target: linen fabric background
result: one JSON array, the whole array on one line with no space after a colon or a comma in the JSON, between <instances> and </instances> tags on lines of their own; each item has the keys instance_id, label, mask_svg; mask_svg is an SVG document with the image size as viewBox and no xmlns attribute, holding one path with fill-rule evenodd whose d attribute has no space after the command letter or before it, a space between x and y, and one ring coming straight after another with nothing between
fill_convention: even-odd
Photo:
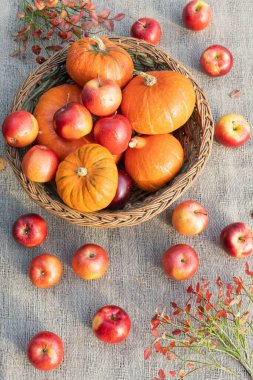
<instances>
[{"instance_id":1,"label":"linen fabric background","mask_svg":"<svg viewBox=\"0 0 253 380\"><path fill-rule=\"evenodd\" d=\"M163 273L160 265L163 252L172 245L183 242L194 247L199 254L200 267L194 281L204 277L213 282L219 273L225 282L230 280L234 274L243 275L244 261L231 260L219 246L219 235L222 228L231 222L242 221L251 224L253 184L252 178L253 148L253 137L246 145L234 150L221 146L214 142L210 160L199 178L177 203L189 199L194 199L202 203L209 212L210 222L205 232L193 238L181 236L171 228L170 217L175 204L165 212L145 224L130 228L110 229L83 228L75 226L48 214L34 203L22 189L9 166L0 175L1 201L0 236L0 329L1 333L0 354L0 380L148 380L154 377L161 365L168 371L174 366L156 354L144 363L143 350L151 345L152 337L149 332L149 322L158 303L168 305L171 300L180 301L190 281L179 283L168 280ZM113 14L120 12L126 13L126 18L116 25L115 34L128 36L133 19L146 16L158 19L164 32L160 47L179 60L191 71L205 91L210 102L215 122L222 115L228 113L241 113L252 123L253 85L253 0L245 0L240 3L233 0L209 0L213 10L213 21L211 27L199 33L190 32L182 26L181 13L186 0L129 0L124 2L117 0L94 1L99 9L110 8ZM17 48L10 35L16 30L16 16L19 0L5 0L0 2L0 56L1 68L0 72L1 94L0 98L1 122L7 114L14 94L30 71L37 67L32 56L23 62L9 56ZM91 319L97 309L107 304L115 304L124 308L132 318L132 329L129 338L119 345L107 345L100 342L93 334L91 328ZM42 330L53 331L61 337L65 345L64 361L58 369L50 373L37 372L28 362L25 352L26 345L32 336ZM108 273L100 280L92 282L84 282L72 273L71 258L76 249L89 242L102 245L110 254L110 265ZM23 213L36 212L46 219L49 229L48 238L42 246L32 249L26 249L16 244L11 235L12 223ZM32 286L27 275L28 264L33 257L46 251L55 254L63 261L64 274L60 283L48 290L38 289ZM216 42L232 50L235 60L234 67L226 77L211 78L201 72L198 61L204 49ZM218 372L203 371L191 377L196 379L229 380L234 376ZM239 373L240 379L248 378L235 362L229 360L230 367ZM241 97L232 100L228 94L235 89L241 90ZM5 155L3 139L1 139L1 154ZM253 260L249 257L248 262L253 266Z\"/></svg>"}]
</instances>

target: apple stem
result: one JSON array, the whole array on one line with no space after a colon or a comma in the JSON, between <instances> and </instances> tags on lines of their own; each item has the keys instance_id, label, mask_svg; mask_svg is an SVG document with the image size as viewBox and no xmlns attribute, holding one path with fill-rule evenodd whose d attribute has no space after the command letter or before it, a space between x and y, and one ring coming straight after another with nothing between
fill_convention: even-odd
<instances>
[{"instance_id":1,"label":"apple stem","mask_svg":"<svg viewBox=\"0 0 253 380\"><path fill-rule=\"evenodd\" d=\"M137 70L133 70L133 72L135 75L139 75L144 78L144 82L148 87L152 87L153 85L157 83L157 78L151 75L141 71Z\"/></svg>"},{"instance_id":2,"label":"apple stem","mask_svg":"<svg viewBox=\"0 0 253 380\"><path fill-rule=\"evenodd\" d=\"M79 177L85 177L88 173L88 172L87 168L83 167L78 167L80 168L77 168L76 172Z\"/></svg>"},{"instance_id":3,"label":"apple stem","mask_svg":"<svg viewBox=\"0 0 253 380\"><path fill-rule=\"evenodd\" d=\"M194 211L195 214L201 214L207 216L208 216L208 214L200 211Z\"/></svg>"},{"instance_id":4,"label":"apple stem","mask_svg":"<svg viewBox=\"0 0 253 380\"><path fill-rule=\"evenodd\" d=\"M102 87L102 85L99 73L97 73L97 78L99 85L99 87Z\"/></svg>"},{"instance_id":5,"label":"apple stem","mask_svg":"<svg viewBox=\"0 0 253 380\"><path fill-rule=\"evenodd\" d=\"M67 109L69 102L70 95L68 92L66 99L65 109Z\"/></svg>"},{"instance_id":6,"label":"apple stem","mask_svg":"<svg viewBox=\"0 0 253 380\"><path fill-rule=\"evenodd\" d=\"M115 119L117 115L117 110L116 110L113 116L113 119Z\"/></svg>"},{"instance_id":7,"label":"apple stem","mask_svg":"<svg viewBox=\"0 0 253 380\"><path fill-rule=\"evenodd\" d=\"M105 51L107 50L105 45L103 41L101 40L102 39L96 36L94 36L89 39L93 40L96 44L97 48L101 51Z\"/></svg>"}]
</instances>

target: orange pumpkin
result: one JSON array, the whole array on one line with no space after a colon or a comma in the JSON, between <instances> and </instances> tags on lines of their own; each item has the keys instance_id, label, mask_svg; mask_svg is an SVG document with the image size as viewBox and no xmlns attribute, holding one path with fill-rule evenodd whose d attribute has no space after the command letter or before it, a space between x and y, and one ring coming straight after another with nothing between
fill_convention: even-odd
<instances>
[{"instance_id":1,"label":"orange pumpkin","mask_svg":"<svg viewBox=\"0 0 253 380\"><path fill-rule=\"evenodd\" d=\"M183 164L184 158L184 151L179 141L173 136L169 134L164 134L162 135L138 136L133 137L129 144L129 147L125 153L125 166L126 170L139 188L150 192L158 190L162 187L177 174Z\"/></svg>"},{"instance_id":2,"label":"orange pumpkin","mask_svg":"<svg viewBox=\"0 0 253 380\"><path fill-rule=\"evenodd\" d=\"M123 98L121 106L122 113L128 118L134 130L139 133L146 134L160 134L172 132L187 122L193 112L196 99L196 95L193 87L189 79L177 72L171 71L155 71L146 73L137 72L139 75L132 79L123 91Z\"/></svg>"},{"instance_id":3,"label":"orange pumpkin","mask_svg":"<svg viewBox=\"0 0 253 380\"><path fill-rule=\"evenodd\" d=\"M53 119L55 112L57 111L65 105L68 97L69 97L68 102L81 102L81 88L76 85L64 84L50 89L41 96L34 111L34 115L38 121L39 129L39 133L37 138L37 142L39 145L43 145L55 151L60 160L63 160L66 156L79 147L90 142L91 139L89 135L86 136L78 140L72 141L68 141L60 137L55 131Z\"/></svg>"},{"instance_id":4,"label":"orange pumpkin","mask_svg":"<svg viewBox=\"0 0 253 380\"><path fill-rule=\"evenodd\" d=\"M107 149L98 144L88 144L76 150L66 157L66 159L60 163L56 175L57 192L64 203L70 207L82 212L91 212L103 209L109 205L113 199L116 193L118 182L118 172L113 157Z\"/></svg>"},{"instance_id":5,"label":"orange pumpkin","mask_svg":"<svg viewBox=\"0 0 253 380\"><path fill-rule=\"evenodd\" d=\"M90 38L85 37L74 42L70 48L68 53L66 65L67 71L71 78L80 85L83 86L88 81L98 76L116 81L120 87L125 86L133 76L133 69L134 67L132 59L127 51L105 38L100 38L96 37Z\"/></svg>"}]
</instances>

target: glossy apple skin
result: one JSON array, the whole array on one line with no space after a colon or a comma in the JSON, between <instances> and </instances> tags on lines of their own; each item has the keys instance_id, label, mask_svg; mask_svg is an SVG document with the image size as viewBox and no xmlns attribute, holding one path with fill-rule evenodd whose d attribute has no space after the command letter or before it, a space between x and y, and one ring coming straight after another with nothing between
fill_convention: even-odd
<instances>
[{"instance_id":1,"label":"glossy apple skin","mask_svg":"<svg viewBox=\"0 0 253 380\"><path fill-rule=\"evenodd\" d=\"M195 31L199 31L204 29L211 23L212 15L212 11L210 5L203 1L199 0L193 0L195 1L191 1L184 7L183 12L182 18L185 25L188 28Z\"/></svg>"},{"instance_id":2,"label":"glossy apple skin","mask_svg":"<svg viewBox=\"0 0 253 380\"><path fill-rule=\"evenodd\" d=\"M81 278L85 280L92 280L100 278L104 275L108 268L109 262L109 258L107 252L100 246L93 244L86 244L79 248L75 253L72 259L72 267L74 272Z\"/></svg>"},{"instance_id":3,"label":"glossy apple skin","mask_svg":"<svg viewBox=\"0 0 253 380\"><path fill-rule=\"evenodd\" d=\"M196 252L193 248L188 245L184 244L178 244L171 247L164 253L162 260L162 266L165 273L171 279L179 281L186 280L194 276L199 266L199 260L198 256Z\"/></svg>"},{"instance_id":4,"label":"glossy apple skin","mask_svg":"<svg viewBox=\"0 0 253 380\"><path fill-rule=\"evenodd\" d=\"M59 259L55 256L51 254L46 253L36 257L30 262L29 271L29 276L31 281L36 287L41 288L49 288L53 286L59 282L61 278L62 274L62 265Z\"/></svg>"},{"instance_id":5,"label":"glossy apple skin","mask_svg":"<svg viewBox=\"0 0 253 380\"><path fill-rule=\"evenodd\" d=\"M26 247L34 247L38 246L43 243L46 239L47 235L47 225L44 219L36 214L32 213L30 214L26 214L21 216L17 219L13 225L12 229L12 233L14 238L16 242Z\"/></svg>"},{"instance_id":6,"label":"glossy apple skin","mask_svg":"<svg viewBox=\"0 0 253 380\"><path fill-rule=\"evenodd\" d=\"M3 123L2 128L2 132L5 139L9 145L19 148L27 146L34 142L38 134L39 130L37 121L34 116L30 113L24 110L20 110L13 113L7 116Z\"/></svg>"},{"instance_id":7,"label":"glossy apple skin","mask_svg":"<svg viewBox=\"0 0 253 380\"><path fill-rule=\"evenodd\" d=\"M44 183L51 181L55 176L59 163L58 157L54 151L50 149L45 146L39 145L35 145L27 151L22 160L22 167L25 174L28 179L34 182Z\"/></svg>"},{"instance_id":8,"label":"glossy apple skin","mask_svg":"<svg viewBox=\"0 0 253 380\"><path fill-rule=\"evenodd\" d=\"M108 79L100 78L96 78L98 79L93 79L87 82L83 88L82 95L82 100L85 107L94 115L102 117L107 116L113 115L120 105L122 100L122 94L121 89L117 83L112 80Z\"/></svg>"},{"instance_id":9,"label":"glossy apple skin","mask_svg":"<svg viewBox=\"0 0 253 380\"><path fill-rule=\"evenodd\" d=\"M144 40L155 45L156 45L160 42L162 35L162 31L159 22L154 19L150 18L141 18L134 22L134 23L131 28L131 36L140 39Z\"/></svg>"},{"instance_id":10,"label":"glossy apple skin","mask_svg":"<svg viewBox=\"0 0 253 380\"><path fill-rule=\"evenodd\" d=\"M246 143L249 139L251 134L250 127L248 123L244 118L244 117L238 114L228 114L221 117L215 127L215 133L214 131L216 141L226 146L231 147L237 147L242 145Z\"/></svg>"},{"instance_id":11,"label":"glossy apple skin","mask_svg":"<svg viewBox=\"0 0 253 380\"><path fill-rule=\"evenodd\" d=\"M127 313L121 308L117 306L111 305L103 307L97 311L93 318L92 323L92 327L93 331L97 337L99 339L104 342L111 344L115 344L120 342L127 338L129 334L131 327L131 321Z\"/></svg>"},{"instance_id":12,"label":"glossy apple skin","mask_svg":"<svg viewBox=\"0 0 253 380\"><path fill-rule=\"evenodd\" d=\"M221 244L226 253L232 257L240 259L248 256L253 253L253 232L247 224L239 222L237 222L229 225L224 228L221 233L220 238Z\"/></svg>"},{"instance_id":13,"label":"glossy apple skin","mask_svg":"<svg viewBox=\"0 0 253 380\"><path fill-rule=\"evenodd\" d=\"M54 123L55 129L58 135L63 138L69 141L76 140L81 138L91 132L93 124L92 117L89 111L82 104L73 102L68 104L57 111L54 116Z\"/></svg>"},{"instance_id":14,"label":"glossy apple skin","mask_svg":"<svg viewBox=\"0 0 253 380\"><path fill-rule=\"evenodd\" d=\"M193 200L189 200L181 203L177 205L172 214L172 224L175 230L181 234L186 235L195 235L200 233L207 227L208 223L208 213L206 209L199 203Z\"/></svg>"},{"instance_id":15,"label":"glossy apple skin","mask_svg":"<svg viewBox=\"0 0 253 380\"><path fill-rule=\"evenodd\" d=\"M61 363L63 359L64 348L61 339L55 334L51 332L47 331L43 331L35 335L28 344L27 349L27 355L30 362L33 366L39 370L46 371L52 370L58 367Z\"/></svg>"},{"instance_id":16,"label":"glossy apple skin","mask_svg":"<svg viewBox=\"0 0 253 380\"><path fill-rule=\"evenodd\" d=\"M126 203L131 195L133 186L132 181L129 175L122 169L118 168L118 185L116 193L114 198L108 207L114 210L123 208L123 207Z\"/></svg>"},{"instance_id":17,"label":"glossy apple skin","mask_svg":"<svg viewBox=\"0 0 253 380\"><path fill-rule=\"evenodd\" d=\"M213 45L209 47L202 53L200 60L200 64L202 68L208 75L216 77L225 75L226 74L230 71L233 65L233 57L230 51L226 48L220 45Z\"/></svg>"},{"instance_id":18,"label":"glossy apple skin","mask_svg":"<svg viewBox=\"0 0 253 380\"><path fill-rule=\"evenodd\" d=\"M113 155L117 155L123 153L127 148L132 135L132 128L130 123L126 117L122 115L118 114L117 115L109 117L102 118L98 120L95 124L94 129L94 134L95 142L107 148Z\"/></svg>"}]
</instances>

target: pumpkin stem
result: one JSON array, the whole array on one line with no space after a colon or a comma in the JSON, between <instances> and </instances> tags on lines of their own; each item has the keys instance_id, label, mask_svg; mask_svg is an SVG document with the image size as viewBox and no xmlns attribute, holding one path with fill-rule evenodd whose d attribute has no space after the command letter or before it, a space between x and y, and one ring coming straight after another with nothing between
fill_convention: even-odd
<instances>
[{"instance_id":1,"label":"pumpkin stem","mask_svg":"<svg viewBox=\"0 0 253 380\"><path fill-rule=\"evenodd\" d=\"M102 39L96 36L94 36L89 39L93 40L96 44L97 46L100 51L106 51L106 46L102 40L100 40Z\"/></svg>"},{"instance_id":2,"label":"pumpkin stem","mask_svg":"<svg viewBox=\"0 0 253 380\"><path fill-rule=\"evenodd\" d=\"M148 87L152 87L157 82L157 78L151 75L141 71L137 70L133 70L133 72L135 75L139 75L144 78L144 82Z\"/></svg>"},{"instance_id":3,"label":"pumpkin stem","mask_svg":"<svg viewBox=\"0 0 253 380\"><path fill-rule=\"evenodd\" d=\"M145 139L140 136L134 136L130 141L128 145L130 149L131 148L141 148L146 144Z\"/></svg>"},{"instance_id":4,"label":"pumpkin stem","mask_svg":"<svg viewBox=\"0 0 253 380\"><path fill-rule=\"evenodd\" d=\"M77 168L76 172L79 177L85 177L88 173L88 172L87 168L83 167L78 167L80 168Z\"/></svg>"}]
</instances>

